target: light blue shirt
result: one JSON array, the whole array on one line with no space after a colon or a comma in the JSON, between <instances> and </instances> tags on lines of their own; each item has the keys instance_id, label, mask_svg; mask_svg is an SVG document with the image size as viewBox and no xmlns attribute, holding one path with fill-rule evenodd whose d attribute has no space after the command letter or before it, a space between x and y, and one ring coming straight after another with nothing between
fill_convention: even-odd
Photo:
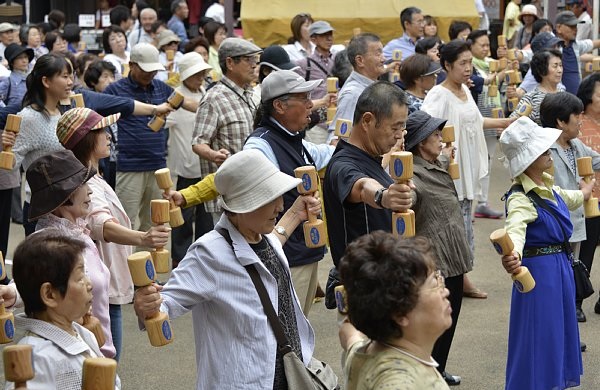
<instances>
[{"instance_id":1,"label":"light blue shirt","mask_svg":"<svg viewBox=\"0 0 600 390\"><path fill-rule=\"evenodd\" d=\"M409 36L405 32L401 37L394 39L387 43L383 49L383 54L386 60L392 59L393 50L397 50L398 49L402 50L402 61L409 57L415 54L415 50L416 42L413 42Z\"/></svg>"},{"instance_id":2,"label":"light blue shirt","mask_svg":"<svg viewBox=\"0 0 600 390\"><path fill-rule=\"evenodd\" d=\"M329 131L327 142L328 143L333 139L336 121L339 119L343 119L353 121L356 104L360 95L364 90L368 86L375 82L375 81L364 76L355 71L352 71L342 88L338 93L336 113L328 129Z\"/></svg>"},{"instance_id":3,"label":"light blue shirt","mask_svg":"<svg viewBox=\"0 0 600 390\"><path fill-rule=\"evenodd\" d=\"M526 93L529 92L533 91L539 84L535 79L531 72L531 69L529 69L526 74L522 82L519 86L519 88L523 89ZM561 81L558 85L559 89L565 90L566 89L564 85L563 85Z\"/></svg>"},{"instance_id":4,"label":"light blue shirt","mask_svg":"<svg viewBox=\"0 0 600 390\"><path fill-rule=\"evenodd\" d=\"M181 40L179 47L181 51L185 45L189 40L187 34L184 24L180 19L173 15L168 22L168 28L176 34Z\"/></svg>"},{"instance_id":5,"label":"light blue shirt","mask_svg":"<svg viewBox=\"0 0 600 390\"><path fill-rule=\"evenodd\" d=\"M303 145L313 159L316 165L316 169L319 170L325 167L328 163L335 149L334 146L326 144L319 144L319 145L303 140L302 141ZM268 142L262 138L256 137L249 137L244 145L243 150L255 149L261 151L279 170L280 167L276 156ZM294 136L300 136L290 132L282 126L279 122L272 118L270 120L288 134ZM305 159L306 163L310 162Z\"/></svg>"},{"instance_id":6,"label":"light blue shirt","mask_svg":"<svg viewBox=\"0 0 600 390\"><path fill-rule=\"evenodd\" d=\"M0 79L0 99L5 106L14 105L20 106L22 104L23 98L27 90L26 83L27 73L24 72L12 71L9 77Z\"/></svg>"},{"instance_id":7,"label":"light blue shirt","mask_svg":"<svg viewBox=\"0 0 600 390\"><path fill-rule=\"evenodd\" d=\"M186 255L175 270L161 292L163 300L161 311L166 312L172 320L192 310L196 350L197 376L196 390L239 390L264 390L273 388L277 342L264 311L258 294L244 266L255 264L275 310L278 311L278 289L276 281L243 237L224 213L215 228L224 228L228 230L232 239L235 257L231 247L219 233L213 230L200 238L190 247ZM302 358L306 366L310 362L315 346L314 332L303 313L292 285L288 263L279 240L272 234L266 234L266 238L288 274L302 351Z\"/></svg>"}]
</instances>

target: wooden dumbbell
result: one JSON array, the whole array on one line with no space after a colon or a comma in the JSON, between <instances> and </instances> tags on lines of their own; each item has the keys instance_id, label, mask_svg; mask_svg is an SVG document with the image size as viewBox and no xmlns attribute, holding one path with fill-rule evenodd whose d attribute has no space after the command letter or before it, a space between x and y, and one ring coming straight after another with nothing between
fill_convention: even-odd
<instances>
[{"instance_id":1,"label":"wooden dumbbell","mask_svg":"<svg viewBox=\"0 0 600 390\"><path fill-rule=\"evenodd\" d=\"M3 280L6 276L6 270L3 257L2 252L0 252L0 280Z\"/></svg>"},{"instance_id":2,"label":"wooden dumbbell","mask_svg":"<svg viewBox=\"0 0 600 390\"><path fill-rule=\"evenodd\" d=\"M454 126L450 125L446 126L442 129L442 142L446 143L446 147L452 147L452 144L455 140L455 135ZM452 157L450 157L450 161L448 169L448 173L453 180L460 179L460 174L458 165Z\"/></svg>"},{"instance_id":3,"label":"wooden dumbbell","mask_svg":"<svg viewBox=\"0 0 600 390\"><path fill-rule=\"evenodd\" d=\"M520 82L519 80L518 71L512 70L507 70L505 73L505 82L510 85L516 86ZM512 98L508 99L507 103L509 111L515 111L517 108L519 100L517 97Z\"/></svg>"},{"instance_id":4,"label":"wooden dumbbell","mask_svg":"<svg viewBox=\"0 0 600 390\"><path fill-rule=\"evenodd\" d=\"M337 93L339 88L338 83L338 78L336 77L328 77L327 80L327 93ZM337 104L332 102L329 106L327 110L327 119L326 123L329 124L332 122L336 112L337 108Z\"/></svg>"},{"instance_id":5,"label":"wooden dumbbell","mask_svg":"<svg viewBox=\"0 0 600 390\"><path fill-rule=\"evenodd\" d=\"M511 61L517 60L516 49L508 49L507 52L507 59Z\"/></svg>"},{"instance_id":6,"label":"wooden dumbbell","mask_svg":"<svg viewBox=\"0 0 600 390\"><path fill-rule=\"evenodd\" d=\"M532 107L529 103L523 102L520 107L517 104L516 112L521 116L528 116L530 115L532 111Z\"/></svg>"},{"instance_id":7,"label":"wooden dumbbell","mask_svg":"<svg viewBox=\"0 0 600 390\"><path fill-rule=\"evenodd\" d=\"M82 390L115 390L116 378L117 362L113 359L101 357L97 357L95 358L87 358L84 360L82 374Z\"/></svg>"},{"instance_id":8,"label":"wooden dumbbell","mask_svg":"<svg viewBox=\"0 0 600 390\"><path fill-rule=\"evenodd\" d=\"M134 253L128 257L128 266L135 286L140 287L151 285L155 279L155 270L150 252L144 251ZM144 323L147 330L149 339L152 346L162 346L173 342L173 335L168 315L163 312L159 312L151 317L145 319Z\"/></svg>"},{"instance_id":9,"label":"wooden dumbbell","mask_svg":"<svg viewBox=\"0 0 600 390\"><path fill-rule=\"evenodd\" d=\"M492 79L492 80L488 86L488 90L487 91L488 97L496 97L498 94L498 87L496 83L496 80L495 75Z\"/></svg>"},{"instance_id":10,"label":"wooden dumbbell","mask_svg":"<svg viewBox=\"0 0 600 390\"><path fill-rule=\"evenodd\" d=\"M348 313L348 308L347 297L344 285L340 285L335 287L334 292L335 299L336 301L336 305L339 313L345 315Z\"/></svg>"},{"instance_id":11,"label":"wooden dumbbell","mask_svg":"<svg viewBox=\"0 0 600 390\"><path fill-rule=\"evenodd\" d=\"M576 160L578 173L584 180L586 183L590 183L594 177L594 171L592 165L592 157L588 156L586 157L581 157ZM586 201L584 201L584 212L586 218L591 218L595 217L600 216L600 212L599 207L598 198L592 196Z\"/></svg>"},{"instance_id":12,"label":"wooden dumbbell","mask_svg":"<svg viewBox=\"0 0 600 390\"><path fill-rule=\"evenodd\" d=\"M586 62L584 65L585 71L589 73L593 72L600 71L600 57L593 57L592 61L590 62Z\"/></svg>"},{"instance_id":13,"label":"wooden dumbbell","mask_svg":"<svg viewBox=\"0 0 600 390\"><path fill-rule=\"evenodd\" d=\"M399 184L406 184L413 176L413 157L412 153L403 151L404 152L395 152L390 154L390 174L393 180ZM407 237L411 237L415 235L415 221L414 212L410 209L405 212L398 212L394 211L392 214L392 233L396 236Z\"/></svg>"},{"instance_id":14,"label":"wooden dumbbell","mask_svg":"<svg viewBox=\"0 0 600 390\"><path fill-rule=\"evenodd\" d=\"M73 102L76 108L77 107L85 107L84 99L82 94L74 94L70 96L70 98Z\"/></svg>"},{"instance_id":15,"label":"wooden dumbbell","mask_svg":"<svg viewBox=\"0 0 600 390\"><path fill-rule=\"evenodd\" d=\"M395 61L402 61L403 55L402 50L398 49L396 49L392 51L392 59Z\"/></svg>"},{"instance_id":16,"label":"wooden dumbbell","mask_svg":"<svg viewBox=\"0 0 600 390\"><path fill-rule=\"evenodd\" d=\"M0 154L0 168L7 170L12 170L15 163L15 159L14 154L12 151L12 146L5 146ZM4 131L14 132L15 136L19 133L21 121L21 117L16 115L8 114Z\"/></svg>"},{"instance_id":17,"label":"wooden dumbbell","mask_svg":"<svg viewBox=\"0 0 600 390\"><path fill-rule=\"evenodd\" d=\"M514 245L505 229L499 229L494 231L490 235L490 240L498 254L503 255L511 255L514 249ZM511 276L515 286L519 292L526 293L532 290L535 286L535 282L527 267L522 266Z\"/></svg>"},{"instance_id":18,"label":"wooden dumbbell","mask_svg":"<svg viewBox=\"0 0 600 390\"><path fill-rule=\"evenodd\" d=\"M183 103L185 97L181 93L177 91L173 91L173 92L167 100L167 103L175 110L179 109ZM166 121L164 116L156 114L148 123L148 126L155 132L159 131L164 125Z\"/></svg>"},{"instance_id":19,"label":"wooden dumbbell","mask_svg":"<svg viewBox=\"0 0 600 390\"><path fill-rule=\"evenodd\" d=\"M494 73L499 71L499 61L497 60L490 60L489 63L489 71Z\"/></svg>"},{"instance_id":20,"label":"wooden dumbbell","mask_svg":"<svg viewBox=\"0 0 600 390\"><path fill-rule=\"evenodd\" d=\"M122 76L124 77L128 77L130 71L130 67L128 63L124 63L123 65L122 63Z\"/></svg>"},{"instance_id":21,"label":"wooden dumbbell","mask_svg":"<svg viewBox=\"0 0 600 390\"><path fill-rule=\"evenodd\" d=\"M12 312L6 311L3 301L0 305L0 344L6 344L12 342L14 338L14 316ZM0 253L0 280L6 278L6 272L4 263L1 251Z\"/></svg>"},{"instance_id":22,"label":"wooden dumbbell","mask_svg":"<svg viewBox=\"0 0 600 390\"><path fill-rule=\"evenodd\" d=\"M352 125L353 127L352 121L343 119L338 119L336 122L335 131L334 133L337 137L345 139L349 138L352 130Z\"/></svg>"},{"instance_id":23,"label":"wooden dumbbell","mask_svg":"<svg viewBox=\"0 0 600 390\"><path fill-rule=\"evenodd\" d=\"M498 62L499 70L503 70L507 68L508 66L508 61L506 57L501 57L503 58L499 58Z\"/></svg>"},{"instance_id":24,"label":"wooden dumbbell","mask_svg":"<svg viewBox=\"0 0 600 390\"><path fill-rule=\"evenodd\" d=\"M161 225L169 222L169 201L162 199L158 200L151 200L151 220L156 225ZM170 255L168 250L163 247L158 247L151 252L151 255L155 268L158 273L165 273L169 272L169 259Z\"/></svg>"},{"instance_id":25,"label":"wooden dumbbell","mask_svg":"<svg viewBox=\"0 0 600 390\"><path fill-rule=\"evenodd\" d=\"M155 176L157 183L158 187L163 190L166 195L169 195L171 188L173 184L171 177L169 168L163 168L155 171ZM175 204L172 198L169 202L170 207L169 216L169 223L171 227L178 227L184 224L184 220L182 215L181 208Z\"/></svg>"},{"instance_id":26,"label":"wooden dumbbell","mask_svg":"<svg viewBox=\"0 0 600 390\"><path fill-rule=\"evenodd\" d=\"M505 118L505 116L504 112L502 108L493 108L492 111L492 117L495 118Z\"/></svg>"},{"instance_id":27,"label":"wooden dumbbell","mask_svg":"<svg viewBox=\"0 0 600 390\"><path fill-rule=\"evenodd\" d=\"M91 332L93 333L97 341L99 347L102 347L106 341L104 333L99 319L89 314L85 314L83 318L83 326Z\"/></svg>"},{"instance_id":28,"label":"wooden dumbbell","mask_svg":"<svg viewBox=\"0 0 600 390\"><path fill-rule=\"evenodd\" d=\"M307 209L308 219L303 225L303 229L305 240L305 245L309 248L317 248L326 245L326 234L324 222L311 213L310 214ZM301 179L302 181L297 187L298 192L302 195L312 195L318 191L318 177L317 172L314 166L303 166L295 169L294 173L296 177Z\"/></svg>"},{"instance_id":29,"label":"wooden dumbbell","mask_svg":"<svg viewBox=\"0 0 600 390\"><path fill-rule=\"evenodd\" d=\"M4 347L3 353L4 371L6 381L13 382L16 389L26 389L26 382L34 378L33 362L32 351L33 349L31 345L23 344L13 345Z\"/></svg>"},{"instance_id":30,"label":"wooden dumbbell","mask_svg":"<svg viewBox=\"0 0 600 390\"><path fill-rule=\"evenodd\" d=\"M175 51L173 50L165 50L166 57L167 61L173 61L175 57Z\"/></svg>"},{"instance_id":31,"label":"wooden dumbbell","mask_svg":"<svg viewBox=\"0 0 600 390\"><path fill-rule=\"evenodd\" d=\"M78 44L78 51L81 52L85 52L86 50L87 45L85 41L81 40Z\"/></svg>"},{"instance_id":32,"label":"wooden dumbbell","mask_svg":"<svg viewBox=\"0 0 600 390\"><path fill-rule=\"evenodd\" d=\"M498 35L497 38L498 47L507 47L507 41L505 35Z\"/></svg>"},{"instance_id":33,"label":"wooden dumbbell","mask_svg":"<svg viewBox=\"0 0 600 390\"><path fill-rule=\"evenodd\" d=\"M400 81L400 73L396 71L393 71L389 73L389 81L393 83L399 81Z\"/></svg>"}]
</instances>

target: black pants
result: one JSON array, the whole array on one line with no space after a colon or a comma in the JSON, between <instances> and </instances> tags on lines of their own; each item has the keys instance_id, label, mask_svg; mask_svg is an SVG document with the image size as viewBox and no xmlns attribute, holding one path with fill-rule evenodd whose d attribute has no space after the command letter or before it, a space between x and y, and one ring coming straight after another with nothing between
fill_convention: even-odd
<instances>
[{"instance_id":1,"label":"black pants","mask_svg":"<svg viewBox=\"0 0 600 390\"><path fill-rule=\"evenodd\" d=\"M23 225L26 237L30 235L35 232L37 221L28 222L29 215L30 203L26 201L25 200L23 207Z\"/></svg>"},{"instance_id":2,"label":"black pants","mask_svg":"<svg viewBox=\"0 0 600 390\"><path fill-rule=\"evenodd\" d=\"M5 259L6 256L8 245L10 227L11 219L11 211L12 197L13 189L4 189L0 191L0 250Z\"/></svg>"},{"instance_id":3,"label":"black pants","mask_svg":"<svg viewBox=\"0 0 600 390\"><path fill-rule=\"evenodd\" d=\"M587 239L581 243L580 250L580 258L581 262L585 264L589 272L591 272L595 251L600 239L600 217L593 218L585 218L586 228L586 235ZM581 308L582 300L577 300L576 304L578 308Z\"/></svg>"},{"instance_id":4,"label":"black pants","mask_svg":"<svg viewBox=\"0 0 600 390\"><path fill-rule=\"evenodd\" d=\"M435 344L432 353L432 357L440 364L437 368L440 373L444 372L448 358L462 304L463 292L463 274L457 276L446 278L445 281L446 287L450 292L449 300L452 308L452 326L444 332L438 339Z\"/></svg>"},{"instance_id":5,"label":"black pants","mask_svg":"<svg viewBox=\"0 0 600 390\"><path fill-rule=\"evenodd\" d=\"M178 263L182 260L193 241L213 229L213 223L211 215L205 211L204 204L182 209L182 213L185 224L172 230L172 245L171 249L172 253L173 268L177 267ZM189 187L190 185L195 184L201 180L201 178L186 178L178 176L176 189L178 190Z\"/></svg>"}]
</instances>

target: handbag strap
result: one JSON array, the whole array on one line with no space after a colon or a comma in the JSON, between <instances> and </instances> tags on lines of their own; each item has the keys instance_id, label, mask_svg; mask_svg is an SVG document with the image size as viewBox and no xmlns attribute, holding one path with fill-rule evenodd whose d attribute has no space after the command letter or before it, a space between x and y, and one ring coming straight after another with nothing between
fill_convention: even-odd
<instances>
[{"instance_id":1,"label":"handbag strap","mask_svg":"<svg viewBox=\"0 0 600 390\"><path fill-rule=\"evenodd\" d=\"M289 343L282 326L268 295L265 285L261 279L255 264L249 264L244 267L248 273L257 291L266 315L275 335L277 341L280 346L284 346L290 350ZM216 231L221 234L233 249L233 245L231 237L228 231L223 228L216 229Z\"/></svg>"}]
</instances>

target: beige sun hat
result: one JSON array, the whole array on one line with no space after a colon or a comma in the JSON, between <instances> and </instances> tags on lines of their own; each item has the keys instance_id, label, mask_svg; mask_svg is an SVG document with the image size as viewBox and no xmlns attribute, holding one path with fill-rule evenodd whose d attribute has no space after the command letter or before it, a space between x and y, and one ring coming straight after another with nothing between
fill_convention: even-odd
<instances>
[{"instance_id":1,"label":"beige sun hat","mask_svg":"<svg viewBox=\"0 0 600 390\"><path fill-rule=\"evenodd\" d=\"M178 63L178 67L180 75L180 78L182 82L191 76L199 72L206 70L212 69L212 66L206 63L203 58L199 53L195 52L190 52L183 55Z\"/></svg>"}]
</instances>

